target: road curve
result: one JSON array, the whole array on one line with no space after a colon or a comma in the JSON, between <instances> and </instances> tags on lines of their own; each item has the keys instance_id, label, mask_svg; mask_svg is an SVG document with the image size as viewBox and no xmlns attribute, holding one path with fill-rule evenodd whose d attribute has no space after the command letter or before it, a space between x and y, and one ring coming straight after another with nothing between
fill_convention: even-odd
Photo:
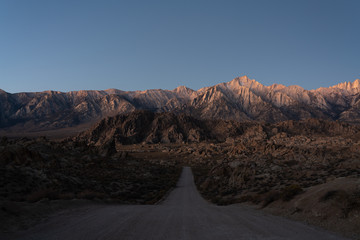
<instances>
[{"instance_id":1,"label":"road curve","mask_svg":"<svg viewBox=\"0 0 360 240\"><path fill-rule=\"evenodd\" d=\"M195 186L192 173L190 167L185 167L176 187L160 205L117 205L93 206L51 218L47 221L28 230L11 235L1 237L1 239L68 239L91 239L152 240L172 240L189 239L204 240L211 239L218 240L233 239L240 240L265 239L269 240L298 239L315 240L346 239L317 228L283 218L270 215L238 205L224 206L216 206L205 201L198 192Z\"/></svg>"}]
</instances>

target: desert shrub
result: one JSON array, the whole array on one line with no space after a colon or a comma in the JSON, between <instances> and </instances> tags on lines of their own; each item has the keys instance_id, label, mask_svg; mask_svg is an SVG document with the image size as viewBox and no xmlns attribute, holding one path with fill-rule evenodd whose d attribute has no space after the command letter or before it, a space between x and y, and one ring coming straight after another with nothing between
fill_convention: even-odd
<instances>
[{"instance_id":1,"label":"desert shrub","mask_svg":"<svg viewBox=\"0 0 360 240\"><path fill-rule=\"evenodd\" d=\"M87 199L91 200L97 198L99 198L100 199L105 197L105 194L97 192L90 190L85 190L77 194L77 197L81 199Z\"/></svg>"},{"instance_id":2,"label":"desert shrub","mask_svg":"<svg viewBox=\"0 0 360 240\"><path fill-rule=\"evenodd\" d=\"M289 201L295 197L297 195L303 192L303 190L299 185L295 184L288 186L284 188L283 189L281 193L281 199L284 201Z\"/></svg>"},{"instance_id":3,"label":"desert shrub","mask_svg":"<svg viewBox=\"0 0 360 240\"><path fill-rule=\"evenodd\" d=\"M346 218L349 216L349 213L355 210L360 210L360 191L358 191L351 194L348 194L346 200L345 199L345 204L343 208L342 209L343 217Z\"/></svg>"},{"instance_id":4,"label":"desert shrub","mask_svg":"<svg viewBox=\"0 0 360 240\"><path fill-rule=\"evenodd\" d=\"M31 203L36 202L42 199L47 198L51 200L57 199L58 195L58 194L55 190L49 189L39 189L41 190L37 190L29 194L25 197L26 201L31 202Z\"/></svg>"},{"instance_id":5,"label":"desert shrub","mask_svg":"<svg viewBox=\"0 0 360 240\"><path fill-rule=\"evenodd\" d=\"M327 192L318 200L323 202L326 201L332 200L334 204L340 208L342 212L343 218L347 218L350 212L354 210L359 210L360 208L360 191L356 191L351 193L341 190L332 190Z\"/></svg>"},{"instance_id":6,"label":"desert shrub","mask_svg":"<svg viewBox=\"0 0 360 240\"><path fill-rule=\"evenodd\" d=\"M268 192L268 193L264 195L263 200L262 206L263 208L270 204L270 203L275 201L279 199L280 199L281 195L278 191L272 191Z\"/></svg>"},{"instance_id":7,"label":"desert shrub","mask_svg":"<svg viewBox=\"0 0 360 240\"><path fill-rule=\"evenodd\" d=\"M62 193L58 195L58 199L66 200L70 200L75 198L75 194L73 193Z\"/></svg>"},{"instance_id":8,"label":"desert shrub","mask_svg":"<svg viewBox=\"0 0 360 240\"><path fill-rule=\"evenodd\" d=\"M233 195L237 193L237 190L234 188L229 188L231 189L226 189L220 192L220 193L222 196Z\"/></svg>"},{"instance_id":9,"label":"desert shrub","mask_svg":"<svg viewBox=\"0 0 360 240\"><path fill-rule=\"evenodd\" d=\"M339 191L337 190L332 190L327 192L321 197L320 197L319 201L322 202L324 202L334 198L338 195L339 195Z\"/></svg>"},{"instance_id":10,"label":"desert shrub","mask_svg":"<svg viewBox=\"0 0 360 240\"><path fill-rule=\"evenodd\" d=\"M252 195L245 195L241 196L240 198L238 198L236 202L240 203L245 202L247 202L258 203L259 199L260 198L257 198Z\"/></svg>"}]
</instances>

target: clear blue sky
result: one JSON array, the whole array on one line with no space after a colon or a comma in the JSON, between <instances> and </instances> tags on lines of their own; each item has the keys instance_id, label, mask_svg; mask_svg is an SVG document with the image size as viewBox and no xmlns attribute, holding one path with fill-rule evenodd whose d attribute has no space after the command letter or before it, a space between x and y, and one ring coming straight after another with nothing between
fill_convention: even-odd
<instances>
[{"instance_id":1,"label":"clear blue sky","mask_svg":"<svg viewBox=\"0 0 360 240\"><path fill-rule=\"evenodd\" d=\"M299 85L307 89L330 86L342 81L353 81L360 76L360 0L250 0L246 1L176 0L152 1L69 0L0 0L0 88L10 92L54 90L65 91L85 89L100 89L115 88L125 90L140 90L157 88L170 89L183 85L196 89L231 80L238 76L247 75L266 85L277 83L288 85Z\"/></svg>"}]
</instances>

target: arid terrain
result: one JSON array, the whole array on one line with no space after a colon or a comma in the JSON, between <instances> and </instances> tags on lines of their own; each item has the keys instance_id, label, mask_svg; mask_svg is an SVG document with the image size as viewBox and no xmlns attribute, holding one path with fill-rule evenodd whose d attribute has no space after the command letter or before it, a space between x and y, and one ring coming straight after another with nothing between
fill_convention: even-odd
<instances>
[{"instance_id":1,"label":"arid terrain","mask_svg":"<svg viewBox=\"0 0 360 240\"><path fill-rule=\"evenodd\" d=\"M70 205L66 201L81 199L86 200L94 200L122 204L153 204L160 200L175 184L180 173L180 168L172 161L164 161L156 159L145 159L141 157L142 149L136 149L131 152L118 152L110 147L89 148L85 145L70 141L56 142L50 141L45 138L11 140L3 138L0 145L1 164L0 172L1 231L11 231L20 228L26 228L58 208L62 208L61 204ZM77 201L71 201L77 206Z\"/></svg>"},{"instance_id":2,"label":"arid terrain","mask_svg":"<svg viewBox=\"0 0 360 240\"><path fill-rule=\"evenodd\" d=\"M54 212L71 207L96 203L119 204L153 204L161 200L175 185L183 165L192 166L197 187L204 197L215 204L222 205L245 203L269 212L314 224L350 237L359 238L360 208L360 141L359 126L344 123L312 119L300 121L288 121L270 124L254 122L241 123L233 121L215 120L198 120L189 116L142 111L106 118L75 137L55 141L42 137L34 138L11 139L3 137L0 144L1 164L1 230L12 232L32 226Z\"/></svg>"}]
</instances>

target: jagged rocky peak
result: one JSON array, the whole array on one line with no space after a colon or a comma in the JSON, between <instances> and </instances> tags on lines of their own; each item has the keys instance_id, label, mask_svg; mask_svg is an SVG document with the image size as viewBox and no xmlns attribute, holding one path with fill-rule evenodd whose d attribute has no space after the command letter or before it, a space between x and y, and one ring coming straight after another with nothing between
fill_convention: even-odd
<instances>
[{"instance_id":1,"label":"jagged rocky peak","mask_svg":"<svg viewBox=\"0 0 360 240\"><path fill-rule=\"evenodd\" d=\"M200 93L204 93L209 91L214 92L219 92L217 91L224 92L229 92L229 91L237 94L242 91L245 87L249 89L253 86L257 86L262 85L254 80L249 79L247 76L243 76L233 79L232 81L226 82L221 83L211 87L206 87L198 90L197 92Z\"/></svg>"},{"instance_id":2,"label":"jagged rocky peak","mask_svg":"<svg viewBox=\"0 0 360 240\"><path fill-rule=\"evenodd\" d=\"M176 88L172 90L175 92L193 92L195 91L185 86L179 86Z\"/></svg>"},{"instance_id":3,"label":"jagged rocky peak","mask_svg":"<svg viewBox=\"0 0 360 240\"><path fill-rule=\"evenodd\" d=\"M270 86L269 87L270 90L276 91L286 88L286 86L282 84L277 84L275 83Z\"/></svg>"},{"instance_id":4,"label":"jagged rocky peak","mask_svg":"<svg viewBox=\"0 0 360 240\"><path fill-rule=\"evenodd\" d=\"M280 91L286 93L287 95L296 99L299 101L303 101L301 100L304 99L306 100L308 97L308 91L301 87L297 85L293 85L289 86L279 90Z\"/></svg>"},{"instance_id":5,"label":"jagged rocky peak","mask_svg":"<svg viewBox=\"0 0 360 240\"><path fill-rule=\"evenodd\" d=\"M224 87L238 94L238 93L242 92L242 89L246 88L256 92L258 93L262 93L265 89L266 87L253 79L251 79L246 76L242 76L234 79L232 81L217 85L223 87Z\"/></svg>"},{"instance_id":6,"label":"jagged rocky peak","mask_svg":"<svg viewBox=\"0 0 360 240\"><path fill-rule=\"evenodd\" d=\"M180 97L188 99L191 98L195 97L196 93L196 91L185 86L178 86L178 87L172 90L172 92L176 93Z\"/></svg>"},{"instance_id":7,"label":"jagged rocky peak","mask_svg":"<svg viewBox=\"0 0 360 240\"><path fill-rule=\"evenodd\" d=\"M44 91L42 92L50 95L55 94L60 94L63 92L51 90L45 90L47 91Z\"/></svg>"},{"instance_id":8,"label":"jagged rocky peak","mask_svg":"<svg viewBox=\"0 0 360 240\"><path fill-rule=\"evenodd\" d=\"M125 91L117 89L111 88L112 89L108 89L104 90L106 93L111 94L121 94L125 92Z\"/></svg>"},{"instance_id":9,"label":"jagged rocky peak","mask_svg":"<svg viewBox=\"0 0 360 240\"><path fill-rule=\"evenodd\" d=\"M234 86L238 85L243 86L250 88L264 87L262 86L265 86L253 79L248 78L248 76L244 75L246 76L239 77L234 79L230 82L229 83Z\"/></svg>"},{"instance_id":10,"label":"jagged rocky peak","mask_svg":"<svg viewBox=\"0 0 360 240\"><path fill-rule=\"evenodd\" d=\"M360 92L360 79L357 79L353 82L346 82L340 83L329 88L336 88L346 90L350 92L355 93Z\"/></svg>"},{"instance_id":11,"label":"jagged rocky peak","mask_svg":"<svg viewBox=\"0 0 360 240\"><path fill-rule=\"evenodd\" d=\"M1 89L0 90L0 94L7 94L7 92Z\"/></svg>"},{"instance_id":12,"label":"jagged rocky peak","mask_svg":"<svg viewBox=\"0 0 360 240\"><path fill-rule=\"evenodd\" d=\"M72 97L79 97L84 98L86 97L97 98L101 97L108 94L104 91L98 90L81 90L77 91L71 91L66 94Z\"/></svg>"}]
</instances>

